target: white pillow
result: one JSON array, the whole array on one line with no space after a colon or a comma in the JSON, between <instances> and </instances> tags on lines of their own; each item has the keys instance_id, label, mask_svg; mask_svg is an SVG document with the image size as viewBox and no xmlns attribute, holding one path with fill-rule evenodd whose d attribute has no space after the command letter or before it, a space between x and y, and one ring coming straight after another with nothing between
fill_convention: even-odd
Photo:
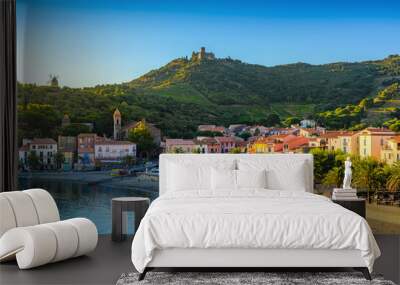
<instances>
[{"instance_id":1,"label":"white pillow","mask_svg":"<svg viewBox=\"0 0 400 285\"><path fill-rule=\"evenodd\" d=\"M211 167L195 166L190 166L182 164L173 163L169 163L168 166L167 189L170 191L185 191L205 189L211 189L211 184L210 173Z\"/></svg>"},{"instance_id":2,"label":"white pillow","mask_svg":"<svg viewBox=\"0 0 400 285\"><path fill-rule=\"evenodd\" d=\"M237 187L240 189L241 188L267 188L267 172L264 168L263 170L236 170Z\"/></svg>"},{"instance_id":3,"label":"white pillow","mask_svg":"<svg viewBox=\"0 0 400 285\"><path fill-rule=\"evenodd\" d=\"M184 162L177 160L176 162L170 161L166 164L167 170L166 185L167 191L188 191L195 190L210 191L212 190L211 179L211 169L235 169L236 165L236 161L232 160L228 161L222 160L211 162L204 161L196 163Z\"/></svg>"},{"instance_id":4,"label":"white pillow","mask_svg":"<svg viewBox=\"0 0 400 285\"><path fill-rule=\"evenodd\" d=\"M236 190L237 186L236 177L236 170L228 169L222 169L212 168L211 173L211 185L212 190L216 191L221 190L231 191Z\"/></svg>"},{"instance_id":5,"label":"white pillow","mask_svg":"<svg viewBox=\"0 0 400 285\"><path fill-rule=\"evenodd\" d=\"M239 170L255 170L266 169L267 177L267 188L274 190L301 191L305 192L307 188L307 183L308 179L306 169L307 166L305 161L301 160L275 159L267 160L257 159L251 160L238 160L238 166Z\"/></svg>"}]
</instances>

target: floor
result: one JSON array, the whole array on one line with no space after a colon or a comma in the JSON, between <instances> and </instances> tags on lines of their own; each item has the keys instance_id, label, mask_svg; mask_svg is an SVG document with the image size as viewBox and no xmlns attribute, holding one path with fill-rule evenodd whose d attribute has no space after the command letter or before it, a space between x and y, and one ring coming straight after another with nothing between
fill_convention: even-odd
<instances>
[{"instance_id":1,"label":"floor","mask_svg":"<svg viewBox=\"0 0 400 285\"><path fill-rule=\"evenodd\" d=\"M0 265L0 285L23 284L115 284L121 273L135 271L130 260L130 252L131 240L119 243L112 242L109 236L104 235L99 237L99 243L97 249L89 255L29 270L18 270L15 262L4 263ZM376 261L374 271L383 275L388 279L400 285L400 235L375 235L376 239L382 252L382 256Z\"/></svg>"}]
</instances>

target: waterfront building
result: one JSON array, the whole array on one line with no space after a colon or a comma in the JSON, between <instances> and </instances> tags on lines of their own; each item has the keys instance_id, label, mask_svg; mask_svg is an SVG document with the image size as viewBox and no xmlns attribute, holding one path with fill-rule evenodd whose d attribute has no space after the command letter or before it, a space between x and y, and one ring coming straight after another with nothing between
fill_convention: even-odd
<instances>
[{"instance_id":1,"label":"waterfront building","mask_svg":"<svg viewBox=\"0 0 400 285\"><path fill-rule=\"evenodd\" d=\"M166 139L165 145L165 149L167 153L174 153L179 152L188 153L192 153L200 150L200 146L195 143L194 140L190 139Z\"/></svg>"},{"instance_id":2,"label":"waterfront building","mask_svg":"<svg viewBox=\"0 0 400 285\"><path fill-rule=\"evenodd\" d=\"M272 137L260 137L255 140L254 141L249 143L247 151L249 153L255 154L256 153L274 153L275 151L275 144L277 143L277 139L276 138L271 136Z\"/></svg>"},{"instance_id":3,"label":"waterfront building","mask_svg":"<svg viewBox=\"0 0 400 285\"><path fill-rule=\"evenodd\" d=\"M274 152L290 153L294 152L295 153L307 153L309 150L309 138L303 137L301 136L289 135L285 137L284 137L281 143L276 143L274 147Z\"/></svg>"},{"instance_id":4,"label":"waterfront building","mask_svg":"<svg viewBox=\"0 0 400 285\"><path fill-rule=\"evenodd\" d=\"M68 171L73 169L73 166L76 161L77 153L77 137L71 136L59 136L58 139L58 152L62 153L64 157L63 170Z\"/></svg>"},{"instance_id":5,"label":"waterfront building","mask_svg":"<svg viewBox=\"0 0 400 285\"><path fill-rule=\"evenodd\" d=\"M97 140L94 147L94 159L103 163L112 162L121 162L124 158L129 156L132 157L136 157L136 150L137 152L136 144L129 141L124 141L110 140L105 139L101 140Z\"/></svg>"},{"instance_id":6,"label":"waterfront building","mask_svg":"<svg viewBox=\"0 0 400 285\"><path fill-rule=\"evenodd\" d=\"M365 157L372 157L378 160L382 159L381 158L381 152L386 144L387 140L396 135L396 133L388 129L382 128L367 128L362 131L358 133L358 148L360 157L364 158Z\"/></svg>"},{"instance_id":7,"label":"waterfront building","mask_svg":"<svg viewBox=\"0 0 400 285\"><path fill-rule=\"evenodd\" d=\"M197 141L196 141L200 148L200 152L203 153L221 153L221 146L219 142L214 138L210 137L205 137L201 138L198 138Z\"/></svg>"},{"instance_id":8,"label":"waterfront building","mask_svg":"<svg viewBox=\"0 0 400 285\"><path fill-rule=\"evenodd\" d=\"M24 143L19 149L19 160L22 167L26 168L28 161L28 157L30 150L29 144L28 143Z\"/></svg>"},{"instance_id":9,"label":"waterfront building","mask_svg":"<svg viewBox=\"0 0 400 285\"><path fill-rule=\"evenodd\" d=\"M41 168L46 169L55 169L55 156L57 152L57 143L54 139L48 138L35 138L32 140L25 140L25 144L19 149L19 160L27 167L29 156L31 153L37 156L41 166Z\"/></svg>"},{"instance_id":10,"label":"waterfront building","mask_svg":"<svg viewBox=\"0 0 400 285\"><path fill-rule=\"evenodd\" d=\"M341 151L350 154L354 154L358 153L357 149L357 133L352 131L326 131L325 133L320 135L321 143L325 149L332 151Z\"/></svg>"},{"instance_id":11,"label":"waterfront building","mask_svg":"<svg viewBox=\"0 0 400 285\"><path fill-rule=\"evenodd\" d=\"M236 146L237 139L234 137L233 136L229 137L224 137L218 136L220 137L215 137L215 139L220 145L221 153L227 153Z\"/></svg>"},{"instance_id":12,"label":"waterfront building","mask_svg":"<svg viewBox=\"0 0 400 285\"><path fill-rule=\"evenodd\" d=\"M78 135L78 148L77 146L78 152L78 168L82 168L83 166L88 167L94 167L95 151L95 144L98 139L97 135L94 133L83 133Z\"/></svg>"},{"instance_id":13,"label":"waterfront building","mask_svg":"<svg viewBox=\"0 0 400 285\"><path fill-rule=\"evenodd\" d=\"M396 162L400 161L400 136L398 135L387 139L387 140L381 151L381 160L389 164L392 164Z\"/></svg>"}]
</instances>

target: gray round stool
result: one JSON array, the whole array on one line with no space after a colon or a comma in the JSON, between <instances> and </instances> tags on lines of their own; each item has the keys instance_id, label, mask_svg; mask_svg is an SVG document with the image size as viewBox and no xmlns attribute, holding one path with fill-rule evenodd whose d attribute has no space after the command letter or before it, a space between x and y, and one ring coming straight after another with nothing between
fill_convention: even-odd
<instances>
[{"instance_id":1,"label":"gray round stool","mask_svg":"<svg viewBox=\"0 0 400 285\"><path fill-rule=\"evenodd\" d=\"M112 241L122 241L126 239L127 235L127 212L134 212L135 224L135 231L137 231L141 220L144 216L149 206L150 202L150 198L136 197L119 197L117 198L113 198L111 203L112 211Z\"/></svg>"}]
</instances>

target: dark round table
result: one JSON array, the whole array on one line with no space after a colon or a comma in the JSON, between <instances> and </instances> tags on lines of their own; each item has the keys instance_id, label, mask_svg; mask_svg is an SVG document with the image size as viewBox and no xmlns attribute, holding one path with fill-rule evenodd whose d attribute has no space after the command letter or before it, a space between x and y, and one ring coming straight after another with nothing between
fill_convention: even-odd
<instances>
[{"instance_id":1,"label":"dark round table","mask_svg":"<svg viewBox=\"0 0 400 285\"><path fill-rule=\"evenodd\" d=\"M140 223L140 222L144 216L150 204L150 199L142 197L120 197L116 198L113 198L111 202L112 214L112 241L124 241L127 237L127 212L133 212L135 221L135 233L138 228Z\"/></svg>"}]
</instances>

